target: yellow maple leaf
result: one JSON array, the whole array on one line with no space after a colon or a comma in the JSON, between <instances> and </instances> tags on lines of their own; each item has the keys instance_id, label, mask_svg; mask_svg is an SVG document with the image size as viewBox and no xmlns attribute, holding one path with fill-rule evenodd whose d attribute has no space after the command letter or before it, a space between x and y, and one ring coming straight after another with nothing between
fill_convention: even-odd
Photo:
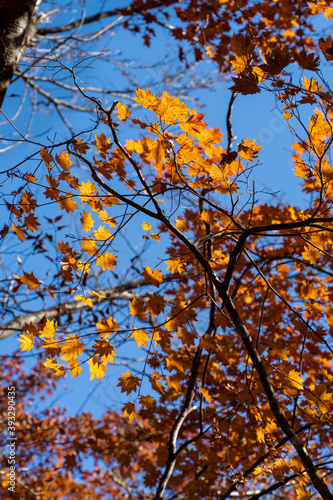
<instances>
[{"instance_id":1,"label":"yellow maple leaf","mask_svg":"<svg viewBox=\"0 0 333 500\"><path fill-rule=\"evenodd\" d=\"M89 256L94 255L96 252L96 248L95 250L96 245L96 241L92 239L88 238L83 238L82 242L80 242L81 248L82 246L82 251L83 251L87 252Z\"/></svg>"},{"instance_id":2,"label":"yellow maple leaf","mask_svg":"<svg viewBox=\"0 0 333 500\"><path fill-rule=\"evenodd\" d=\"M127 108L125 103L123 104L122 104L118 102L117 104L117 108L118 112L117 116L120 120L125 121L128 119L131 114L130 110Z\"/></svg>"},{"instance_id":3,"label":"yellow maple leaf","mask_svg":"<svg viewBox=\"0 0 333 500\"><path fill-rule=\"evenodd\" d=\"M303 389L303 387L302 383L304 379L300 376L300 373L293 369L288 374L288 380L291 385L296 388L300 390L301 389Z\"/></svg>"},{"instance_id":4,"label":"yellow maple leaf","mask_svg":"<svg viewBox=\"0 0 333 500\"><path fill-rule=\"evenodd\" d=\"M283 114L283 118L284 120L288 120L293 117L293 113L291 112L285 111Z\"/></svg>"},{"instance_id":5,"label":"yellow maple leaf","mask_svg":"<svg viewBox=\"0 0 333 500\"><path fill-rule=\"evenodd\" d=\"M85 273L89 274L90 270L90 265L88 261L81 262L83 261L79 260L77 261L76 262L76 268L84 273Z\"/></svg>"},{"instance_id":6,"label":"yellow maple leaf","mask_svg":"<svg viewBox=\"0 0 333 500\"><path fill-rule=\"evenodd\" d=\"M98 356L95 356L91 359L89 359L88 363L90 367L90 374L91 372L90 380L94 379L96 377L100 382L101 378L105 378L105 373L103 372L107 371L106 364L106 363L98 358Z\"/></svg>"},{"instance_id":7,"label":"yellow maple leaf","mask_svg":"<svg viewBox=\"0 0 333 500\"><path fill-rule=\"evenodd\" d=\"M160 140L156 140L158 141L155 141L153 146L149 153L149 159L153 161L157 164L161 162L165 162L166 156L166 149L164 143Z\"/></svg>"},{"instance_id":8,"label":"yellow maple leaf","mask_svg":"<svg viewBox=\"0 0 333 500\"><path fill-rule=\"evenodd\" d=\"M97 194L98 194L98 190L96 189L95 184L91 184L89 178L87 182L82 182L80 187L79 185L79 189L82 194L78 196L81 200L83 202L89 201L92 197L94 198L96 193Z\"/></svg>"},{"instance_id":9,"label":"yellow maple leaf","mask_svg":"<svg viewBox=\"0 0 333 500\"><path fill-rule=\"evenodd\" d=\"M88 307L92 307L94 306L93 301L89 298L87 298L81 295L78 295L74 297L74 300L80 301L84 304L90 306Z\"/></svg>"},{"instance_id":10,"label":"yellow maple leaf","mask_svg":"<svg viewBox=\"0 0 333 500\"><path fill-rule=\"evenodd\" d=\"M166 264L168 264L167 269L168 270L170 269L172 273L176 273L177 272L180 274L182 274L184 270L183 264L181 263L180 259L171 259L166 261Z\"/></svg>"},{"instance_id":11,"label":"yellow maple leaf","mask_svg":"<svg viewBox=\"0 0 333 500\"><path fill-rule=\"evenodd\" d=\"M257 79L260 84L265 78L266 76L266 73L258 66L252 66L251 69L251 71Z\"/></svg>"},{"instance_id":12,"label":"yellow maple leaf","mask_svg":"<svg viewBox=\"0 0 333 500\"><path fill-rule=\"evenodd\" d=\"M100 255L97 259L96 261L96 265L101 266L104 272L107 269L113 270L113 266L117 265L117 261L115 256L110 252L106 252L104 255Z\"/></svg>"},{"instance_id":13,"label":"yellow maple leaf","mask_svg":"<svg viewBox=\"0 0 333 500\"><path fill-rule=\"evenodd\" d=\"M296 500L310 500L312 497L313 499L313 494L311 490L312 489L306 490L307 489L303 487L301 488L297 488L295 492L296 494Z\"/></svg>"},{"instance_id":14,"label":"yellow maple leaf","mask_svg":"<svg viewBox=\"0 0 333 500\"><path fill-rule=\"evenodd\" d=\"M148 223L147 222L143 222L142 225L142 226L145 231L149 231L150 230L152 226Z\"/></svg>"},{"instance_id":15,"label":"yellow maple leaf","mask_svg":"<svg viewBox=\"0 0 333 500\"><path fill-rule=\"evenodd\" d=\"M234 69L233 70L234 72L239 74L246 70L249 65L251 61L251 58L247 55L243 55L239 56L235 55L235 59L231 60L231 64Z\"/></svg>"},{"instance_id":16,"label":"yellow maple leaf","mask_svg":"<svg viewBox=\"0 0 333 500\"><path fill-rule=\"evenodd\" d=\"M247 161L251 161L256 158L257 158L258 153L261 149L263 147L259 145L255 145L255 140L250 141L248 137L238 145L238 155L243 159Z\"/></svg>"},{"instance_id":17,"label":"yellow maple leaf","mask_svg":"<svg viewBox=\"0 0 333 500\"><path fill-rule=\"evenodd\" d=\"M105 226L99 226L98 230L94 230L94 234L97 241L105 241L112 237L112 233L107 229L105 229Z\"/></svg>"},{"instance_id":18,"label":"yellow maple leaf","mask_svg":"<svg viewBox=\"0 0 333 500\"><path fill-rule=\"evenodd\" d=\"M161 240L160 235L157 233L151 233L151 238L155 240L160 242Z\"/></svg>"},{"instance_id":19,"label":"yellow maple leaf","mask_svg":"<svg viewBox=\"0 0 333 500\"><path fill-rule=\"evenodd\" d=\"M77 357L81 355L84 348L84 343L81 342L77 334L75 335L73 334L70 336L65 337L65 342L61 349L61 354L63 355L60 357L66 361L72 362L70 361L75 361Z\"/></svg>"},{"instance_id":20,"label":"yellow maple leaf","mask_svg":"<svg viewBox=\"0 0 333 500\"><path fill-rule=\"evenodd\" d=\"M109 137L107 140L103 132L99 137L96 133L95 135L96 141L95 143L98 149L99 154L100 154L103 159L106 159L106 155L107 155L112 146L111 140Z\"/></svg>"},{"instance_id":21,"label":"yellow maple leaf","mask_svg":"<svg viewBox=\"0 0 333 500\"><path fill-rule=\"evenodd\" d=\"M42 282L37 279L34 275L33 272L29 273L28 273L24 271L23 270L24 276L17 275L14 275L15 278L19 278L21 282L25 284L29 290L35 290L39 288L42 283Z\"/></svg>"},{"instance_id":22,"label":"yellow maple leaf","mask_svg":"<svg viewBox=\"0 0 333 500\"><path fill-rule=\"evenodd\" d=\"M28 182L35 183L35 182L37 179L34 175L30 173L25 173L27 174L24 174L23 178Z\"/></svg>"},{"instance_id":23,"label":"yellow maple leaf","mask_svg":"<svg viewBox=\"0 0 333 500\"><path fill-rule=\"evenodd\" d=\"M305 249L302 253L303 258L308 261L313 265L317 264L317 261L319 261L321 257L320 251L314 247L310 245L306 245L305 248Z\"/></svg>"},{"instance_id":24,"label":"yellow maple leaf","mask_svg":"<svg viewBox=\"0 0 333 500\"><path fill-rule=\"evenodd\" d=\"M171 356L166 358L166 368L170 371L172 371L174 369L178 371L184 372L184 367L176 357L177 356L173 353L170 355Z\"/></svg>"},{"instance_id":25,"label":"yellow maple leaf","mask_svg":"<svg viewBox=\"0 0 333 500\"><path fill-rule=\"evenodd\" d=\"M138 416L135 411L135 406L133 403L129 402L127 402L122 409L123 413L123 417L126 418L126 417L129 418L130 422L132 422L134 418L138 418Z\"/></svg>"},{"instance_id":26,"label":"yellow maple leaf","mask_svg":"<svg viewBox=\"0 0 333 500\"><path fill-rule=\"evenodd\" d=\"M40 329L39 332L39 336L42 338L53 339L54 337L54 333L56 332L57 328L57 322L47 319L46 320L44 324Z\"/></svg>"},{"instance_id":27,"label":"yellow maple leaf","mask_svg":"<svg viewBox=\"0 0 333 500\"><path fill-rule=\"evenodd\" d=\"M304 77L303 82L303 86L306 92L311 94L316 93L318 93L322 91L322 85L318 85L318 84L315 78L311 78L310 80L306 77Z\"/></svg>"},{"instance_id":28,"label":"yellow maple leaf","mask_svg":"<svg viewBox=\"0 0 333 500\"><path fill-rule=\"evenodd\" d=\"M177 219L176 222L176 227L181 231L186 232L190 229L187 221L182 219Z\"/></svg>"},{"instance_id":29,"label":"yellow maple leaf","mask_svg":"<svg viewBox=\"0 0 333 500\"><path fill-rule=\"evenodd\" d=\"M62 197L60 197L57 201L60 205L61 209L66 211L68 215L70 212L74 213L75 209L79 208L78 207L76 201L72 199L72 195L73 196L71 192L68 192L66 196Z\"/></svg>"},{"instance_id":30,"label":"yellow maple leaf","mask_svg":"<svg viewBox=\"0 0 333 500\"><path fill-rule=\"evenodd\" d=\"M151 284L157 287L159 287L160 283L163 283L163 276L160 270L156 269L154 272L148 265L145 268L144 272L140 274L144 277L146 284Z\"/></svg>"},{"instance_id":31,"label":"yellow maple leaf","mask_svg":"<svg viewBox=\"0 0 333 500\"><path fill-rule=\"evenodd\" d=\"M136 329L132 331L131 337L135 338L136 341L139 348L142 344L145 347L147 347L147 342L151 340L150 339L146 331L141 329Z\"/></svg>"},{"instance_id":32,"label":"yellow maple leaf","mask_svg":"<svg viewBox=\"0 0 333 500\"><path fill-rule=\"evenodd\" d=\"M89 214L84 210L83 209L83 213L80 219L82 226L83 230L84 230L87 232L91 231L90 230L93 226L95 221L92 218L91 214L89 212Z\"/></svg>"},{"instance_id":33,"label":"yellow maple leaf","mask_svg":"<svg viewBox=\"0 0 333 500\"><path fill-rule=\"evenodd\" d=\"M111 334L117 332L118 330L118 323L111 317L107 319L102 318L99 322L96 323L97 330L96 330L99 334L100 337L106 338L110 337Z\"/></svg>"},{"instance_id":34,"label":"yellow maple leaf","mask_svg":"<svg viewBox=\"0 0 333 500\"><path fill-rule=\"evenodd\" d=\"M26 333L22 333L18 338L22 351L30 351L33 347L33 343L34 337L32 334Z\"/></svg>"},{"instance_id":35,"label":"yellow maple leaf","mask_svg":"<svg viewBox=\"0 0 333 500\"><path fill-rule=\"evenodd\" d=\"M56 155L56 160L57 162L63 170L68 171L69 171L69 167L74 164L70 159L70 154L63 150L60 155L61 156Z\"/></svg>"},{"instance_id":36,"label":"yellow maple leaf","mask_svg":"<svg viewBox=\"0 0 333 500\"><path fill-rule=\"evenodd\" d=\"M112 227L117 227L117 225L116 221L114 217L110 217L106 211L107 210L103 210L99 212L99 216L98 216L102 221L106 223Z\"/></svg>"},{"instance_id":37,"label":"yellow maple leaf","mask_svg":"<svg viewBox=\"0 0 333 500\"><path fill-rule=\"evenodd\" d=\"M205 50L206 54L207 55L212 59L214 59L216 56L212 50L214 49L214 46L208 45L210 46L206 46Z\"/></svg>"},{"instance_id":38,"label":"yellow maple leaf","mask_svg":"<svg viewBox=\"0 0 333 500\"><path fill-rule=\"evenodd\" d=\"M76 377L81 374L82 370L82 368L77 360L71 362L69 362L68 365L70 369L70 373L74 378L78 378Z\"/></svg>"},{"instance_id":39,"label":"yellow maple leaf","mask_svg":"<svg viewBox=\"0 0 333 500\"><path fill-rule=\"evenodd\" d=\"M161 101L161 99L157 99L155 94L152 95L149 89L149 87L146 91L140 88L136 90L137 98L136 96L133 100L137 102L143 106L145 108L151 109L152 110L156 110Z\"/></svg>"},{"instance_id":40,"label":"yellow maple leaf","mask_svg":"<svg viewBox=\"0 0 333 500\"><path fill-rule=\"evenodd\" d=\"M199 388L200 391L203 395L205 399L209 402L212 400L212 397L207 389L201 386Z\"/></svg>"},{"instance_id":41,"label":"yellow maple leaf","mask_svg":"<svg viewBox=\"0 0 333 500\"><path fill-rule=\"evenodd\" d=\"M54 371L56 376L64 376L66 372L65 367L57 363L55 359L51 358L48 358L46 362L43 363L43 367L44 366L53 370Z\"/></svg>"},{"instance_id":42,"label":"yellow maple leaf","mask_svg":"<svg viewBox=\"0 0 333 500\"><path fill-rule=\"evenodd\" d=\"M137 388L138 387L139 387L141 383L141 379L139 377L133 376L132 372L127 372L121 375L123 376L118 378L119 382L117 385L121 388L121 393L126 392L127 396L132 392L136 392Z\"/></svg>"},{"instance_id":43,"label":"yellow maple leaf","mask_svg":"<svg viewBox=\"0 0 333 500\"><path fill-rule=\"evenodd\" d=\"M89 291L88 293L91 295L96 296L102 298L107 298L106 295L100 293L95 291Z\"/></svg>"}]
</instances>

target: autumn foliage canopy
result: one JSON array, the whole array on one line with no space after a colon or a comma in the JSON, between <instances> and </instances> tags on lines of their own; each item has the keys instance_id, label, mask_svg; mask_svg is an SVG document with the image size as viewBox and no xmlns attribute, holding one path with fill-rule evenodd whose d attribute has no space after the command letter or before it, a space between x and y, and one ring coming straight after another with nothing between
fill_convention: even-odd
<instances>
[{"instance_id":1,"label":"autumn foliage canopy","mask_svg":"<svg viewBox=\"0 0 333 500\"><path fill-rule=\"evenodd\" d=\"M28 295L36 319L26 318L23 328L7 318L2 329L13 329L21 351L2 358L4 388L16 384L18 396L17 419L19 473L16 498L177 499L275 498L280 499L332 499L333 383L332 365L333 309L333 169L331 150L333 135L333 92L325 76L333 61L332 36L316 37L315 22L332 23L333 6L331 1L169 1L134 1L129 8L117 10L123 17L123 28L143 36L148 47L159 24L173 23L172 36L181 62L210 60L228 80L228 111L225 130L210 127L202 111L167 91L158 95L149 88L137 88L132 100L119 100L106 108L99 97L83 89L73 67L68 69L81 99L92 103L96 114L96 126L87 123L77 135L36 148L32 162L26 161L15 172L16 191L6 201L6 217L1 233L2 239L15 238L19 249L43 252L52 244L48 259L57 265L47 274L23 263L21 272L9 277L16 285L5 293ZM248 131L247 138L233 138L232 110L238 96L271 93L293 138L289 146L293 171L303 186L304 207L263 195L254 182L262 148ZM111 378L126 401L119 412L110 408L99 420L88 412L70 417L57 407L30 413L29 404L47 390L51 395L63 377L79 378L88 366L91 380ZM122 237L123 230L143 240L148 250L129 262ZM117 375L114 368L126 344L142 359ZM39 362L30 374L26 372L20 360L26 353L39 355ZM53 207L47 225L57 227L58 238L51 236L42 220L44 207ZM100 286L105 275L113 286Z\"/></svg>"}]
</instances>

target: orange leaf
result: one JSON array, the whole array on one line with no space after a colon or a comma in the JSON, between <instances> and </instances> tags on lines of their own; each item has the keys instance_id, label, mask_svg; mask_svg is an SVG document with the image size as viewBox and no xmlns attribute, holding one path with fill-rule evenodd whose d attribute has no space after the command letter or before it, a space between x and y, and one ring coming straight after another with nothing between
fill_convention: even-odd
<instances>
[{"instance_id":1,"label":"orange leaf","mask_svg":"<svg viewBox=\"0 0 333 500\"><path fill-rule=\"evenodd\" d=\"M132 372L127 371L123 376L118 378L119 382L117 386L121 387L121 393L126 392L127 395L134 391L136 392L138 386L139 387L141 383L140 377L133 376Z\"/></svg>"},{"instance_id":2,"label":"orange leaf","mask_svg":"<svg viewBox=\"0 0 333 500\"><path fill-rule=\"evenodd\" d=\"M251 161L256 158L258 153L262 147L263 146L257 145L255 145L255 140L250 141L248 137L238 145L238 153L241 158L248 161Z\"/></svg>"},{"instance_id":3,"label":"orange leaf","mask_svg":"<svg viewBox=\"0 0 333 500\"><path fill-rule=\"evenodd\" d=\"M21 349L23 350L21 351L29 351L33 348L33 344L34 336L28 333L24 333L18 337Z\"/></svg>"},{"instance_id":4,"label":"orange leaf","mask_svg":"<svg viewBox=\"0 0 333 500\"><path fill-rule=\"evenodd\" d=\"M207 389L201 386L199 388L200 391L203 395L205 399L209 402L212 400L212 397Z\"/></svg>"},{"instance_id":5,"label":"orange leaf","mask_svg":"<svg viewBox=\"0 0 333 500\"><path fill-rule=\"evenodd\" d=\"M139 330L133 330L131 337L135 338L136 341L139 348L142 344L145 347L147 347L147 342L151 340L150 339L146 331L141 329L137 329Z\"/></svg>"},{"instance_id":6,"label":"orange leaf","mask_svg":"<svg viewBox=\"0 0 333 500\"><path fill-rule=\"evenodd\" d=\"M157 269L154 271L147 265L144 271L144 272L140 274L145 278L145 282L148 284L151 284L157 287L159 287L160 283L163 283L163 276L160 270Z\"/></svg>"},{"instance_id":7,"label":"orange leaf","mask_svg":"<svg viewBox=\"0 0 333 500\"><path fill-rule=\"evenodd\" d=\"M122 104L118 102L117 104L117 108L118 112L117 116L120 120L125 121L128 119L131 114L130 110L126 107L126 104Z\"/></svg>"},{"instance_id":8,"label":"orange leaf","mask_svg":"<svg viewBox=\"0 0 333 500\"><path fill-rule=\"evenodd\" d=\"M319 41L319 46L326 60L329 61L333 60L333 53L332 38L330 34L326 39L320 38Z\"/></svg>"},{"instance_id":9,"label":"orange leaf","mask_svg":"<svg viewBox=\"0 0 333 500\"><path fill-rule=\"evenodd\" d=\"M12 225L12 229L13 231L21 241L24 241L26 238L25 234L23 230L22 226L19 226L14 223Z\"/></svg>"},{"instance_id":10,"label":"orange leaf","mask_svg":"<svg viewBox=\"0 0 333 500\"><path fill-rule=\"evenodd\" d=\"M81 355L83 350L85 347L84 343L80 341L78 336L77 334L75 335L73 334L70 336L65 337L65 342L62 347L61 349L62 359L63 359L70 362L75 361L77 357Z\"/></svg>"},{"instance_id":11,"label":"orange leaf","mask_svg":"<svg viewBox=\"0 0 333 500\"><path fill-rule=\"evenodd\" d=\"M123 407L121 410L123 411L123 416L124 418L128 417L130 421L131 422L132 422L134 418L138 418L138 416L135 411L135 406L133 403L129 402L127 402Z\"/></svg>"},{"instance_id":12,"label":"orange leaf","mask_svg":"<svg viewBox=\"0 0 333 500\"><path fill-rule=\"evenodd\" d=\"M87 252L89 256L93 255L96 251L95 246L96 248L96 241L89 238L83 238L83 240L80 244L82 248L82 252L83 251Z\"/></svg>"},{"instance_id":13,"label":"orange leaf","mask_svg":"<svg viewBox=\"0 0 333 500\"><path fill-rule=\"evenodd\" d=\"M107 340L104 338L96 341L96 343L91 347L95 349L95 353L100 359L106 363L110 362L113 363L113 358L118 355L113 351L115 351L115 347Z\"/></svg>"},{"instance_id":14,"label":"orange leaf","mask_svg":"<svg viewBox=\"0 0 333 500\"><path fill-rule=\"evenodd\" d=\"M99 334L99 336L104 338L105 339L109 337L113 333L114 333L118 331L118 323L111 317L107 319L102 318L99 322L96 323L97 330L96 330Z\"/></svg>"},{"instance_id":15,"label":"orange leaf","mask_svg":"<svg viewBox=\"0 0 333 500\"><path fill-rule=\"evenodd\" d=\"M139 320L147 320L146 307L143 300L142 299L138 300L134 297L132 301L129 304L130 313L132 316L136 316Z\"/></svg>"},{"instance_id":16,"label":"orange leaf","mask_svg":"<svg viewBox=\"0 0 333 500\"><path fill-rule=\"evenodd\" d=\"M91 213L88 214L85 210L84 210L82 215L80 219L82 226L83 229L87 232L91 231L90 230L93 226L95 221L92 218Z\"/></svg>"},{"instance_id":17,"label":"orange leaf","mask_svg":"<svg viewBox=\"0 0 333 500\"><path fill-rule=\"evenodd\" d=\"M107 269L113 270L113 266L117 265L117 261L115 256L110 252L106 252L104 255L100 255L97 259L96 261L96 265L100 265L104 271Z\"/></svg>"},{"instance_id":18,"label":"orange leaf","mask_svg":"<svg viewBox=\"0 0 333 500\"><path fill-rule=\"evenodd\" d=\"M57 201L57 203L59 203L62 210L64 210L69 214L70 212L74 213L74 210L78 208L76 201L72 199L71 193L69 191L67 195L67 196L59 198Z\"/></svg>"},{"instance_id":19,"label":"orange leaf","mask_svg":"<svg viewBox=\"0 0 333 500\"><path fill-rule=\"evenodd\" d=\"M30 213L29 215L24 218L24 222L28 230L33 231L38 231L38 227L36 226L40 226L40 223L38 223L38 219L35 217L33 213Z\"/></svg>"},{"instance_id":20,"label":"orange leaf","mask_svg":"<svg viewBox=\"0 0 333 500\"><path fill-rule=\"evenodd\" d=\"M107 371L106 364L106 363L100 360L98 356L95 356L91 359L89 359L88 363L90 367L90 374L91 372L90 380L94 379L96 377L100 382L101 378L105 378L105 373L103 372Z\"/></svg>"},{"instance_id":21,"label":"orange leaf","mask_svg":"<svg viewBox=\"0 0 333 500\"><path fill-rule=\"evenodd\" d=\"M95 143L98 149L99 154L100 154L103 159L106 159L106 155L107 155L112 146L111 140L109 137L107 140L103 132L99 137L96 133L95 135L96 141Z\"/></svg>"},{"instance_id":22,"label":"orange leaf","mask_svg":"<svg viewBox=\"0 0 333 500\"><path fill-rule=\"evenodd\" d=\"M23 270L24 276L17 275L19 276L14 275L14 277L16 277L20 279L22 283L24 283L30 291L31 290L35 290L39 288L42 283L34 276L33 272L29 273L27 273L24 271Z\"/></svg>"},{"instance_id":23,"label":"orange leaf","mask_svg":"<svg viewBox=\"0 0 333 500\"><path fill-rule=\"evenodd\" d=\"M172 371L174 369L178 371L184 372L184 368L183 366L176 357L176 356L173 352L168 359L167 357L166 360L166 368L170 371Z\"/></svg>"},{"instance_id":24,"label":"orange leaf","mask_svg":"<svg viewBox=\"0 0 333 500\"><path fill-rule=\"evenodd\" d=\"M71 374L74 378L78 378L76 377L81 374L82 370L82 368L77 360L67 363L70 368L70 372Z\"/></svg>"},{"instance_id":25,"label":"orange leaf","mask_svg":"<svg viewBox=\"0 0 333 500\"><path fill-rule=\"evenodd\" d=\"M48 148L43 149L43 147L40 151L40 154L44 162L48 169L52 169L52 166L50 162L53 161L53 158L51 154L49 153Z\"/></svg>"},{"instance_id":26,"label":"orange leaf","mask_svg":"<svg viewBox=\"0 0 333 500\"><path fill-rule=\"evenodd\" d=\"M166 261L166 264L168 264L167 269L168 270L170 269L172 273L176 273L177 271L180 275L181 274L184 272L184 268L183 265L179 259L171 259Z\"/></svg>"},{"instance_id":27,"label":"orange leaf","mask_svg":"<svg viewBox=\"0 0 333 500\"><path fill-rule=\"evenodd\" d=\"M88 307L93 307L94 304L90 298L87 298L81 295L78 295L74 297L74 300L80 301L84 304L90 306Z\"/></svg>"},{"instance_id":28,"label":"orange leaf","mask_svg":"<svg viewBox=\"0 0 333 500\"><path fill-rule=\"evenodd\" d=\"M44 366L53 370L54 371L56 376L64 376L66 372L64 366L61 365L56 362L53 358L49 358L46 362L43 363L43 367Z\"/></svg>"},{"instance_id":29,"label":"orange leaf","mask_svg":"<svg viewBox=\"0 0 333 500\"><path fill-rule=\"evenodd\" d=\"M56 332L57 328L57 322L50 320L46 319L44 323L45 324L40 327L39 334L40 338L54 339L54 333Z\"/></svg>"},{"instance_id":30,"label":"orange leaf","mask_svg":"<svg viewBox=\"0 0 333 500\"><path fill-rule=\"evenodd\" d=\"M57 162L63 170L68 171L70 166L74 164L73 163L70 159L70 154L65 152L65 150L62 150L60 156L56 155L56 160Z\"/></svg>"},{"instance_id":31,"label":"orange leaf","mask_svg":"<svg viewBox=\"0 0 333 500\"><path fill-rule=\"evenodd\" d=\"M158 315L162 312L164 312L165 307L165 303L164 298L159 295L155 293L151 293L153 294L149 294L147 302L147 309L151 314L153 316Z\"/></svg>"}]
</instances>

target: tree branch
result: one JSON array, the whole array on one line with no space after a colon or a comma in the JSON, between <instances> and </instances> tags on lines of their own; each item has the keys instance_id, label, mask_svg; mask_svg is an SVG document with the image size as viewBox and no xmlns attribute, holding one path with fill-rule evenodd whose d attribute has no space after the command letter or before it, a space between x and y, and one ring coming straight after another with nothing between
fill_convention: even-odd
<instances>
[{"instance_id":1,"label":"tree branch","mask_svg":"<svg viewBox=\"0 0 333 500\"><path fill-rule=\"evenodd\" d=\"M67 301L55 306L21 315L14 319L4 324L0 328L0 340L8 337L18 331L23 331L25 323L38 323L45 318L49 319L52 318L56 319L67 314L77 313L81 311L87 310L91 307L81 302L75 301ZM144 279L139 280L133 281L127 283L103 290L99 290L99 294L107 296L104 298L93 296L89 297L94 305L113 300L131 300L135 297L139 298L139 294L134 292L133 290L148 286ZM164 276L164 282L171 282L174 278L174 274L171 273ZM192 273L183 273L182 277L188 276Z\"/></svg>"}]
</instances>

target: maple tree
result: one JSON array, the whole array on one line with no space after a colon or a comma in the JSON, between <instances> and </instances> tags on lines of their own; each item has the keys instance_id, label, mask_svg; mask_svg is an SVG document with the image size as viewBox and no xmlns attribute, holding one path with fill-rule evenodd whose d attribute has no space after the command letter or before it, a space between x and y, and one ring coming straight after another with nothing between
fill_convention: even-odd
<instances>
[{"instance_id":1,"label":"maple tree","mask_svg":"<svg viewBox=\"0 0 333 500\"><path fill-rule=\"evenodd\" d=\"M16 381L20 401L18 410L19 458L23 470L34 455L43 459L33 465L33 474L23 474L17 485L18 496L52 498L60 493L68 498L124 498L245 498L332 498L332 348L333 314L332 299L333 168L330 155L333 118L333 92L324 76L325 65L333 60L332 36L313 37L316 16L333 17L333 2L231 1L135 1L126 8L112 11L124 16L123 28L141 32L147 45L155 35L153 24L179 23L167 27L179 45L179 60L210 58L231 81L225 134L209 126L195 107L165 91L160 94L138 87L131 108L126 100L107 105L81 85L74 68L66 67L83 102L91 103L97 114L96 126L57 143L43 143L34 154L35 165L12 169L18 186L7 204L9 216L1 232L2 239L14 238L24 257L27 247L57 263L55 272L41 275L38 267L21 266L22 272L7 277L4 303L11 304L14 319L3 321L2 338L17 332L22 353L38 352L39 362L30 376L23 371L18 353L5 361L4 388ZM250 135L235 145L232 124L232 108L237 97L268 92L275 98L293 137L293 173L301 180L306 207L264 200L253 184L262 148ZM134 345L144 358L140 365L127 363L116 385L127 400L120 412L108 411L99 421L87 413L70 418L53 408L29 415L29 403L65 376L79 377L88 366L91 378L102 381L120 358L122 345ZM147 253L135 254L131 263L123 250L124 230L138 234L147 245ZM52 215L46 220L53 233L42 224L42 208L50 203ZM20 309L25 300L44 303L32 311ZM86 456L95 461L92 469L84 469ZM121 142L123 130L134 135ZM108 276L112 276L112 286L104 286Z\"/></svg>"}]
</instances>

